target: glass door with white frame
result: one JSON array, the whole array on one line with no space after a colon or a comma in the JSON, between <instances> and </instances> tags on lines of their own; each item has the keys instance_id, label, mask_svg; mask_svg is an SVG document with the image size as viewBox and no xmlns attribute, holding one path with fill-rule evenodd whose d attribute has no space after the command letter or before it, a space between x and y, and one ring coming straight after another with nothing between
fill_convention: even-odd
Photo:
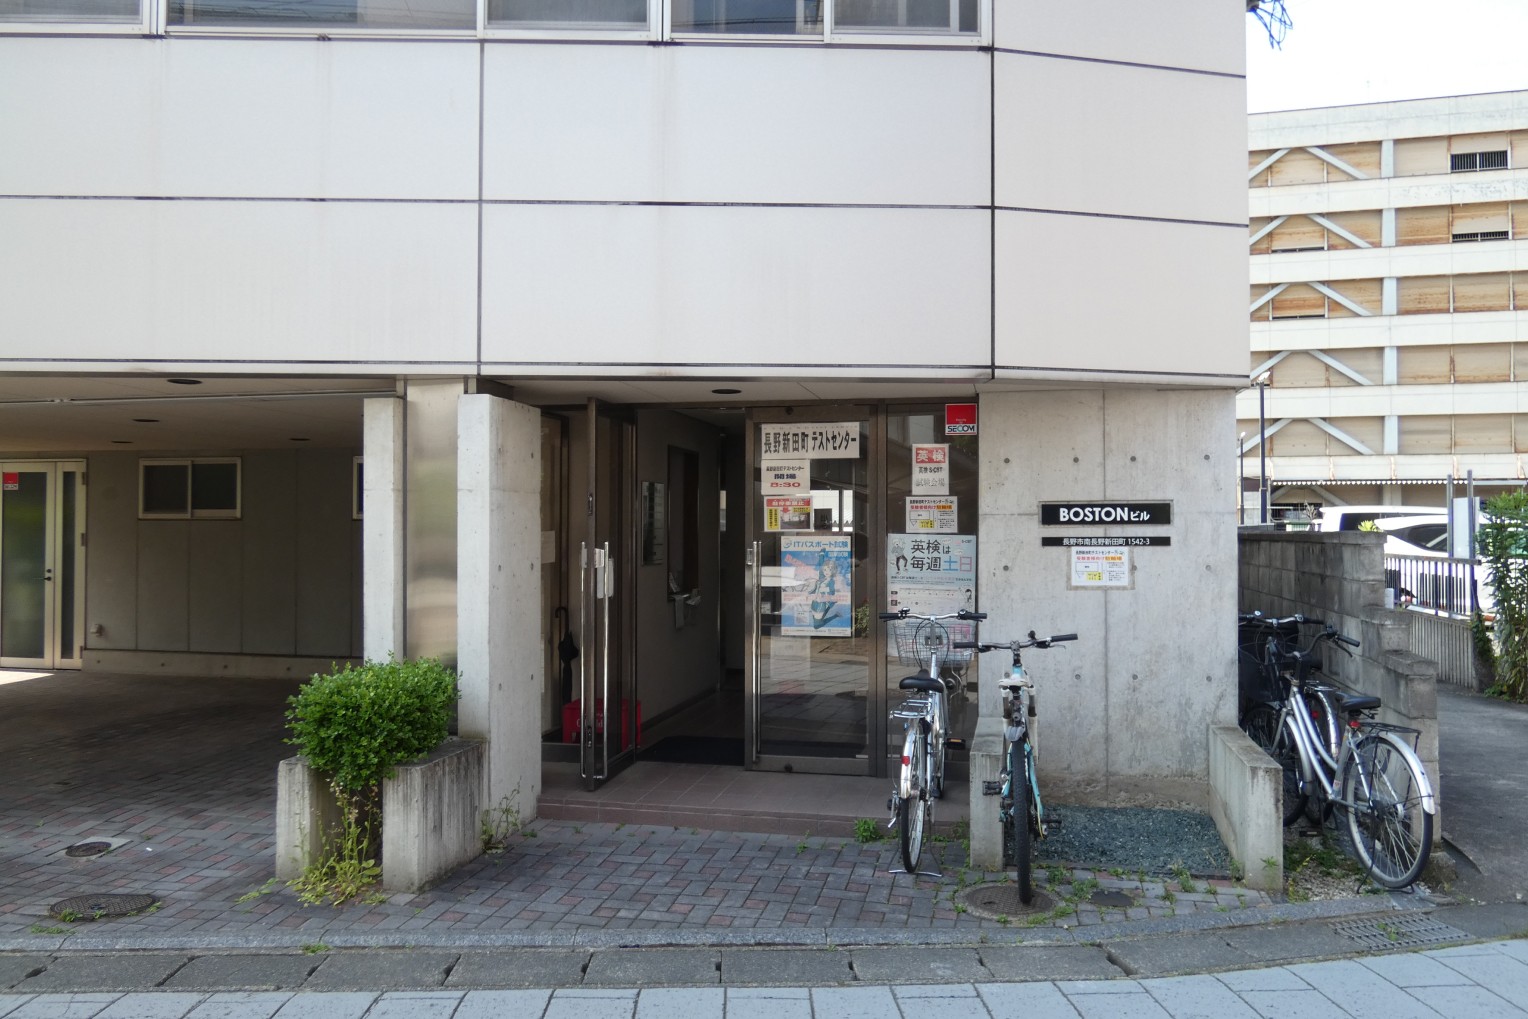
<instances>
[{"instance_id":1,"label":"glass door with white frame","mask_svg":"<svg viewBox=\"0 0 1528 1019\"><path fill-rule=\"evenodd\" d=\"M84 464L80 462L0 462L0 667L45 669L80 668L83 642L84 510Z\"/></svg>"},{"instance_id":2,"label":"glass door with white frame","mask_svg":"<svg viewBox=\"0 0 1528 1019\"><path fill-rule=\"evenodd\" d=\"M874 775L872 716L880 701L871 678L880 671L871 650L875 624L870 606L879 604L871 555L878 527L872 517L872 415L866 408L813 409L811 413L757 410L751 415L749 434L754 482L749 511L750 539L746 552L748 627L745 661L747 762L757 769Z\"/></svg>"}]
</instances>

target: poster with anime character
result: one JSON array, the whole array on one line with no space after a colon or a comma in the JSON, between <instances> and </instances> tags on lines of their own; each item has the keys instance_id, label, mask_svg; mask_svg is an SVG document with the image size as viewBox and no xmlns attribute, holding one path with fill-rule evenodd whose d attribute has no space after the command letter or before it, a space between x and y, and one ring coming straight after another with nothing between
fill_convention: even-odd
<instances>
[{"instance_id":1,"label":"poster with anime character","mask_svg":"<svg viewBox=\"0 0 1528 1019\"><path fill-rule=\"evenodd\" d=\"M852 535L795 535L783 534L780 539L781 609L780 635L848 637L852 635L853 611L851 582L852 570Z\"/></svg>"}]
</instances>

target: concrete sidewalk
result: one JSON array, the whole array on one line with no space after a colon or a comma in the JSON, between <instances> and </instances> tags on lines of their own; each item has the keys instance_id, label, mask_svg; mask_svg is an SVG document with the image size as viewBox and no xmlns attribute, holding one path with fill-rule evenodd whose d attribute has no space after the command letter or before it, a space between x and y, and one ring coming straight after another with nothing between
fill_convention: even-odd
<instances>
[{"instance_id":1,"label":"concrete sidewalk","mask_svg":"<svg viewBox=\"0 0 1528 1019\"><path fill-rule=\"evenodd\" d=\"M349 950L314 944L305 951L163 951L0 954L0 1019L101 1016L116 1019L267 1019L420 1016L454 1019L493 1015L572 1017L796 1016L815 1019L924 1012L971 1017L1113 1015L1146 1016L1521 1016L1528 997L1528 940L1499 940L1503 932L1522 933L1528 909L1518 906L1454 908L1382 922L1317 920L1146 937L1118 937L1096 944L1007 944L894 946L802 949L746 946L452 949L433 947ZM1489 939L1445 948L1417 948L1431 940ZM1362 937L1377 945L1348 960Z\"/></svg>"}]
</instances>

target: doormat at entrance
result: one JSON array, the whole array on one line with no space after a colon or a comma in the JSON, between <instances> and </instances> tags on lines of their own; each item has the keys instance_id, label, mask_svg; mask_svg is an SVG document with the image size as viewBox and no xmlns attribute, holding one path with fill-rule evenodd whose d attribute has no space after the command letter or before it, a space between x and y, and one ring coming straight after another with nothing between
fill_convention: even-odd
<instances>
[{"instance_id":1,"label":"doormat at entrance","mask_svg":"<svg viewBox=\"0 0 1528 1019\"><path fill-rule=\"evenodd\" d=\"M650 748L643 749L639 755L641 759L664 762L724 765L741 767L744 762L744 743L741 738L683 735L674 735L665 738Z\"/></svg>"}]
</instances>

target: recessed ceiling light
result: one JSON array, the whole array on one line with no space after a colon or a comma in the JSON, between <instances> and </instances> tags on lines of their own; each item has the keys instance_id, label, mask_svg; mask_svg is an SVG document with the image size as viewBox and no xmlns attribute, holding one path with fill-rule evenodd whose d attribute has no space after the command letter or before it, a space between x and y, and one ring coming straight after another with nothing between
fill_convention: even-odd
<instances>
[{"instance_id":1,"label":"recessed ceiling light","mask_svg":"<svg viewBox=\"0 0 1528 1019\"><path fill-rule=\"evenodd\" d=\"M312 441L307 437L290 437L288 441L297 442L305 442Z\"/></svg>"},{"instance_id":2,"label":"recessed ceiling light","mask_svg":"<svg viewBox=\"0 0 1528 1019\"><path fill-rule=\"evenodd\" d=\"M132 440L110 440L114 444L132 444Z\"/></svg>"},{"instance_id":3,"label":"recessed ceiling light","mask_svg":"<svg viewBox=\"0 0 1528 1019\"><path fill-rule=\"evenodd\" d=\"M711 390L714 395L737 395L743 392L739 389L733 388L720 388Z\"/></svg>"},{"instance_id":4,"label":"recessed ceiling light","mask_svg":"<svg viewBox=\"0 0 1528 1019\"><path fill-rule=\"evenodd\" d=\"M166 381L171 384L182 385L197 385L202 384L201 380L189 378L168 378Z\"/></svg>"},{"instance_id":5,"label":"recessed ceiling light","mask_svg":"<svg viewBox=\"0 0 1528 1019\"><path fill-rule=\"evenodd\" d=\"M146 418L136 418L131 420L135 423L159 423L160 419Z\"/></svg>"}]
</instances>

